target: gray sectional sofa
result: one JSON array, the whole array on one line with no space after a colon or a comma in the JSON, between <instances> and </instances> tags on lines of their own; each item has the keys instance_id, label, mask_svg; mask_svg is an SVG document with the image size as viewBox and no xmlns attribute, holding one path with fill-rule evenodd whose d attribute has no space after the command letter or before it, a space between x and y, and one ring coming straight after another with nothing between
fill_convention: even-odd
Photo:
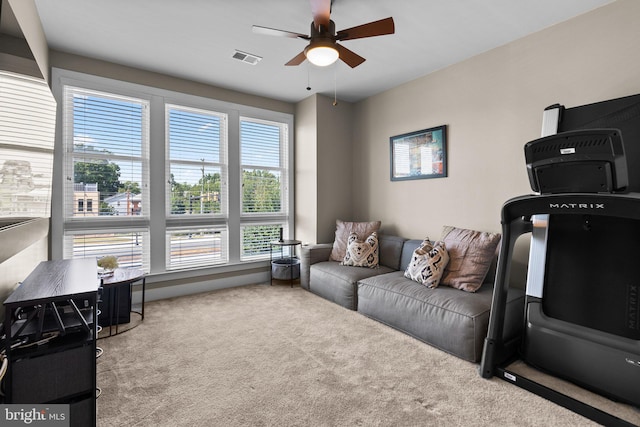
<instances>
[{"instance_id":1,"label":"gray sectional sofa","mask_svg":"<svg viewBox=\"0 0 640 427\"><path fill-rule=\"evenodd\" d=\"M397 329L433 346L471 362L479 362L488 327L492 296L495 267L491 268L483 284L477 292L472 293L445 286L430 288L404 277L404 272L412 257L414 250L420 246L423 240L411 240L396 236L380 234L379 239L379 268L342 266L340 262L329 260L333 244L304 245L301 252L301 286L317 295ZM508 296L504 335L506 339L519 336L524 300L524 291L517 289L511 289Z\"/></svg>"}]
</instances>

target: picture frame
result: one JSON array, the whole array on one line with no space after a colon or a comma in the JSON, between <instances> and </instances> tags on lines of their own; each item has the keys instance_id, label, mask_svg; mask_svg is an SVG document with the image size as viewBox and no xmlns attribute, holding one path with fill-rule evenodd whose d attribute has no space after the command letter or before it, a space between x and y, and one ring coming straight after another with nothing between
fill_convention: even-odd
<instances>
[{"instance_id":1,"label":"picture frame","mask_svg":"<svg viewBox=\"0 0 640 427\"><path fill-rule=\"evenodd\" d=\"M390 137L390 175L391 181L396 181L420 179L441 178L447 176L447 144L446 125L439 126Z\"/></svg>"}]
</instances>

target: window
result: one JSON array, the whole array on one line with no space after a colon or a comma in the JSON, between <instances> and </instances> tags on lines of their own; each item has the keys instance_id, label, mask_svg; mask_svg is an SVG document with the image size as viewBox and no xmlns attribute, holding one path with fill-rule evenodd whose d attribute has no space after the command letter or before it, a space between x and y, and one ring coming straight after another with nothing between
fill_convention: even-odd
<instances>
[{"instance_id":1,"label":"window","mask_svg":"<svg viewBox=\"0 0 640 427\"><path fill-rule=\"evenodd\" d=\"M274 213L280 213L285 209L283 196L286 192L283 186L286 182L286 161L286 139L282 136L287 134L280 124L252 120L244 118L241 122L241 147L242 179L243 193L242 191L243 213L255 214Z\"/></svg>"},{"instance_id":2,"label":"window","mask_svg":"<svg viewBox=\"0 0 640 427\"><path fill-rule=\"evenodd\" d=\"M220 264L228 261L227 250L228 245L226 227L215 228L208 228L204 227L200 228L194 227L195 228L171 229L167 230L167 247L169 248L167 259L167 270L174 270Z\"/></svg>"},{"instance_id":3,"label":"window","mask_svg":"<svg viewBox=\"0 0 640 427\"><path fill-rule=\"evenodd\" d=\"M104 256L117 256L119 267L131 267L142 268L148 271L148 258L147 254L148 240L149 232L144 228L141 229L133 230L124 229L120 231L89 230L75 231L66 231L64 238L64 248L65 258L80 258L93 257L100 258Z\"/></svg>"},{"instance_id":4,"label":"window","mask_svg":"<svg viewBox=\"0 0 640 427\"><path fill-rule=\"evenodd\" d=\"M0 217L50 217L56 105L50 90L45 81L27 76L0 71Z\"/></svg>"},{"instance_id":5,"label":"window","mask_svg":"<svg viewBox=\"0 0 640 427\"><path fill-rule=\"evenodd\" d=\"M62 196L55 198L52 222L52 258L117 255L120 265L139 266L155 276L170 272L175 277L211 274L216 269L232 271L261 266L269 259L269 242L278 239L281 228L286 238L292 225L292 179L289 169L293 153L291 147L293 116L286 114L150 87L53 68L53 89L62 106L61 134L64 144L61 178L53 187Z\"/></svg>"},{"instance_id":6,"label":"window","mask_svg":"<svg viewBox=\"0 0 640 427\"><path fill-rule=\"evenodd\" d=\"M167 185L168 224L170 228L167 232L167 266L168 270L219 264L228 262L226 223L227 203L227 115L211 111L169 104L165 106L168 168L170 178ZM211 225L211 218L218 218L219 227L212 229L205 226ZM185 227L183 219L189 219L189 225Z\"/></svg>"},{"instance_id":7,"label":"window","mask_svg":"<svg viewBox=\"0 0 640 427\"><path fill-rule=\"evenodd\" d=\"M96 195L100 203L98 211L100 216L129 215L132 209L141 214L143 207L143 190L147 183L144 178L146 167L148 124L146 101L67 87L65 101L65 140L68 152L73 153L67 158L66 171L69 184L67 189L83 199ZM118 211L114 207L120 199L127 202L125 211ZM70 209L65 211L69 219L74 217Z\"/></svg>"},{"instance_id":8,"label":"window","mask_svg":"<svg viewBox=\"0 0 640 427\"><path fill-rule=\"evenodd\" d=\"M148 253L147 240L139 237L148 232L148 225L144 219L148 202L148 102L140 99L68 86L64 89L63 128L65 148L65 201L64 205L65 237L64 257L115 255L120 254L119 262L148 269ZM93 205L94 199L98 203L95 210ZM126 230L135 227L136 231Z\"/></svg>"},{"instance_id":9,"label":"window","mask_svg":"<svg viewBox=\"0 0 640 427\"><path fill-rule=\"evenodd\" d=\"M278 240L281 226L283 227L282 223L278 222L276 223L262 223L253 225L247 224L243 225L241 229L242 233L242 260L258 259L262 259L270 255L270 242Z\"/></svg>"},{"instance_id":10,"label":"window","mask_svg":"<svg viewBox=\"0 0 640 427\"><path fill-rule=\"evenodd\" d=\"M269 252L269 242L278 239L281 227L288 235L288 128L287 124L243 117L240 121L240 142L242 178L242 251L241 258L245 260L265 257Z\"/></svg>"},{"instance_id":11,"label":"window","mask_svg":"<svg viewBox=\"0 0 640 427\"><path fill-rule=\"evenodd\" d=\"M171 105L166 105L168 151L170 180L169 187L169 207L171 215L197 215L226 213L226 152L226 115L212 112Z\"/></svg>"}]
</instances>

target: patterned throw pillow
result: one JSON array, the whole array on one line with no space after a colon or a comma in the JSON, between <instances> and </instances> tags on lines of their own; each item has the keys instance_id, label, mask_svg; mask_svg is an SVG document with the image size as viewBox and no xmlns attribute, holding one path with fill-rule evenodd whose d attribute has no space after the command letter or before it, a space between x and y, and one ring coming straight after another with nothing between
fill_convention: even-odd
<instances>
[{"instance_id":1,"label":"patterned throw pillow","mask_svg":"<svg viewBox=\"0 0 640 427\"><path fill-rule=\"evenodd\" d=\"M430 288L436 288L440 281L447 265L449 261L449 256L444 242L439 241L434 244L430 242L429 238L426 238L421 245L414 252L411 260L404 274L405 277L425 285Z\"/></svg>"},{"instance_id":2,"label":"patterned throw pillow","mask_svg":"<svg viewBox=\"0 0 640 427\"><path fill-rule=\"evenodd\" d=\"M361 222L347 222L338 219L336 222L335 238L330 256L330 260L342 262L346 254L347 243L350 233L353 232L357 233L358 237L363 240L373 232L378 232L381 225L381 221Z\"/></svg>"},{"instance_id":3,"label":"patterned throw pillow","mask_svg":"<svg viewBox=\"0 0 640 427\"><path fill-rule=\"evenodd\" d=\"M376 232L371 233L364 241L360 240L356 232L351 232L348 238L346 252L342 265L374 268L378 267L379 258L378 255L378 240Z\"/></svg>"}]
</instances>

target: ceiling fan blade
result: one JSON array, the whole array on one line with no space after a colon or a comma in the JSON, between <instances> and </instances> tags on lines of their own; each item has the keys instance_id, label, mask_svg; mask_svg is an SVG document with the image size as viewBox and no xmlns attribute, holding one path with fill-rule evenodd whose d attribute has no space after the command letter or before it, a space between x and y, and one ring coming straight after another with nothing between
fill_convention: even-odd
<instances>
[{"instance_id":1,"label":"ceiling fan blade","mask_svg":"<svg viewBox=\"0 0 640 427\"><path fill-rule=\"evenodd\" d=\"M347 29L338 31L336 35L336 39L341 41L369 37L391 34L395 33L395 25L392 17L383 19Z\"/></svg>"},{"instance_id":2,"label":"ceiling fan blade","mask_svg":"<svg viewBox=\"0 0 640 427\"><path fill-rule=\"evenodd\" d=\"M305 51L301 52L284 65L288 66L296 66L301 64L307 58L304 52Z\"/></svg>"},{"instance_id":3,"label":"ceiling fan blade","mask_svg":"<svg viewBox=\"0 0 640 427\"><path fill-rule=\"evenodd\" d=\"M284 37L293 38L299 38L309 40L310 38L309 36L304 34L275 29L259 26L254 25L252 28L253 33L258 34L264 35Z\"/></svg>"},{"instance_id":4,"label":"ceiling fan blade","mask_svg":"<svg viewBox=\"0 0 640 427\"><path fill-rule=\"evenodd\" d=\"M336 43L335 46L338 51L340 59L352 68L354 68L364 62L366 59L358 55L352 51Z\"/></svg>"},{"instance_id":5,"label":"ceiling fan blade","mask_svg":"<svg viewBox=\"0 0 640 427\"><path fill-rule=\"evenodd\" d=\"M321 24L325 29L329 28L331 5L331 0L310 0L311 7L314 24L317 30Z\"/></svg>"}]
</instances>

